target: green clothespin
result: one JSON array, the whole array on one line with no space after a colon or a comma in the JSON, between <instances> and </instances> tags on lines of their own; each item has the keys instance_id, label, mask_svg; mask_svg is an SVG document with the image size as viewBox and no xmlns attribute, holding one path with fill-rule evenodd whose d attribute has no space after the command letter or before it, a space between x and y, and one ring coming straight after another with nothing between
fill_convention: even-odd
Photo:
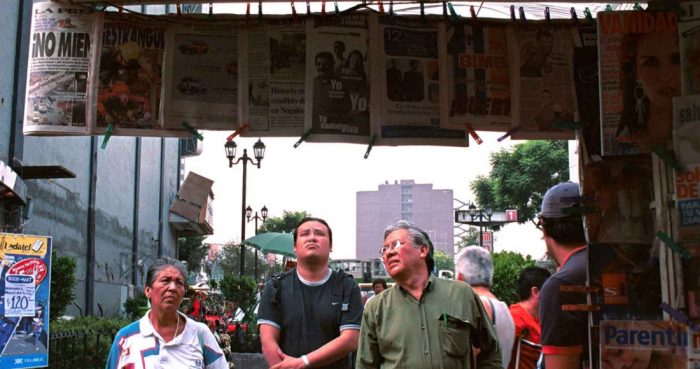
<instances>
[{"instance_id":1,"label":"green clothespin","mask_svg":"<svg viewBox=\"0 0 700 369\"><path fill-rule=\"evenodd\" d=\"M335 13L336 15L340 13L337 1L335 2L334 3Z\"/></svg>"},{"instance_id":2,"label":"green clothespin","mask_svg":"<svg viewBox=\"0 0 700 369\"><path fill-rule=\"evenodd\" d=\"M679 163L677 163L672 155L662 147L658 145L653 145L652 150L657 156L667 164L677 171L682 172L684 171L684 167Z\"/></svg>"},{"instance_id":3,"label":"green clothespin","mask_svg":"<svg viewBox=\"0 0 700 369\"><path fill-rule=\"evenodd\" d=\"M591 12L588 6L584 10L584 14L587 20L592 21L593 21L592 13Z\"/></svg>"},{"instance_id":4,"label":"green clothespin","mask_svg":"<svg viewBox=\"0 0 700 369\"><path fill-rule=\"evenodd\" d=\"M565 121L561 122L554 122L553 126L554 128L565 129L570 129L574 130L577 129L581 129L587 127L587 122L568 121Z\"/></svg>"},{"instance_id":5,"label":"green clothespin","mask_svg":"<svg viewBox=\"0 0 700 369\"><path fill-rule=\"evenodd\" d=\"M661 231L656 232L656 237L660 239L665 244L674 252L680 255L683 259L688 260L693 258L692 254L686 249L682 246L674 241L665 233Z\"/></svg>"},{"instance_id":6,"label":"green clothespin","mask_svg":"<svg viewBox=\"0 0 700 369\"><path fill-rule=\"evenodd\" d=\"M293 146L295 148L297 148L303 142L308 139L308 138L311 134L313 129L310 129L305 132Z\"/></svg>"},{"instance_id":7,"label":"green clothespin","mask_svg":"<svg viewBox=\"0 0 700 369\"><path fill-rule=\"evenodd\" d=\"M367 159L372 149L372 148L376 141L376 135L373 134L371 137L368 147L364 155L364 159Z\"/></svg>"},{"instance_id":8,"label":"green clothespin","mask_svg":"<svg viewBox=\"0 0 700 369\"><path fill-rule=\"evenodd\" d=\"M211 1L209 4L209 12L208 14L209 18L213 18L213 4Z\"/></svg>"},{"instance_id":9,"label":"green clothespin","mask_svg":"<svg viewBox=\"0 0 700 369\"><path fill-rule=\"evenodd\" d=\"M644 10L641 5L637 2L636 1L633 7L633 10L637 11L641 11Z\"/></svg>"},{"instance_id":10,"label":"green clothespin","mask_svg":"<svg viewBox=\"0 0 700 369\"><path fill-rule=\"evenodd\" d=\"M426 22L425 9L425 5L424 1L420 1L420 12L421 20L422 22Z\"/></svg>"},{"instance_id":11,"label":"green clothespin","mask_svg":"<svg viewBox=\"0 0 700 369\"><path fill-rule=\"evenodd\" d=\"M607 6L606 4L605 11L613 11L612 7L609 3Z\"/></svg>"},{"instance_id":12,"label":"green clothespin","mask_svg":"<svg viewBox=\"0 0 700 369\"><path fill-rule=\"evenodd\" d=\"M198 140L203 141L204 137L194 128L187 123L183 121L182 125L186 130L190 132L193 136L197 138Z\"/></svg>"},{"instance_id":13,"label":"green clothespin","mask_svg":"<svg viewBox=\"0 0 700 369\"><path fill-rule=\"evenodd\" d=\"M106 128L104 133L104 137L101 145L101 149L104 150L105 149L110 138L111 137L114 126L114 125L110 123Z\"/></svg>"},{"instance_id":14,"label":"green clothespin","mask_svg":"<svg viewBox=\"0 0 700 369\"><path fill-rule=\"evenodd\" d=\"M459 16L455 10L452 4L452 3L449 2L447 3L450 14L455 21L459 19Z\"/></svg>"}]
</instances>

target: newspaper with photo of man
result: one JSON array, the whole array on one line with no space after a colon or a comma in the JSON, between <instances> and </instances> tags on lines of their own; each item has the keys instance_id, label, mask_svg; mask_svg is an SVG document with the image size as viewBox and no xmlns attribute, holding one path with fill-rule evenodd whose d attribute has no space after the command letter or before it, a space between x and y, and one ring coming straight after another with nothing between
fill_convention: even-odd
<instances>
[{"instance_id":1,"label":"newspaper with photo of man","mask_svg":"<svg viewBox=\"0 0 700 369\"><path fill-rule=\"evenodd\" d=\"M560 125L571 124L575 121L576 99L573 77L573 55L575 31L567 27L557 27L546 23L528 22L528 26L520 26L510 29L508 35L511 81L513 94L512 99L512 139L574 139L574 130L559 127Z\"/></svg>"},{"instance_id":2,"label":"newspaper with photo of man","mask_svg":"<svg viewBox=\"0 0 700 369\"><path fill-rule=\"evenodd\" d=\"M23 132L27 135L84 135L89 133L88 116L88 94L89 74L93 69L96 60L94 43L97 38L97 14L85 7L65 3L49 2L37 2L33 4L29 48L28 67Z\"/></svg>"},{"instance_id":3,"label":"newspaper with photo of man","mask_svg":"<svg viewBox=\"0 0 700 369\"><path fill-rule=\"evenodd\" d=\"M372 90L377 92L372 94L373 106L379 108L371 110L373 132L377 138L376 145L434 145L469 146L463 130L451 130L440 128L440 87L438 53L438 32L436 23L410 19L372 15L371 19L370 30L373 37L370 57L373 61L372 80Z\"/></svg>"},{"instance_id":4,"label":"newspaper with photo of man","mask_svg":"<svg viewBox=\"0 0 700 369\"><path fill-rule=\"evenodd\" d=\"M370 137L370 100L368 50L369 42L368 33L368 15L364 13L354 13L330 17L317 17L307 20L306 81L305 132L311 130L308 141L325 142L344 142L367 143Z\"/></svg>"},{"instance_id":5,"label":"newspaper with photo of man","mask_svg":"<svg viewBox=\"0 0 700 369\"><path fill-rule=\"evenodd\" d=\"M235 130L238 126L238 79L237 28L233 21L224 20L214 22L208 18L170 26L165 32L165 49L163 74L164 84L162 104L162 126L170 130L184 130L183 123L198 129L219 130Z\"/></svg>"},{"instance_id":6,"label":"newspaper with photo of man","mask_svg":"<svg viewBox=\"0 0 700 369\"><path fill-rule=\"evenodd\" d=\"M306 56L306 28L304 22L293 22L289 19L279 20L271 19L262 24L249 26L241 30L239 40L241 86L240 99L242 122L249 124L248 129L241 132L241 136L300 136L304 131L305 82Z\"/></svg>"}]
</instances>

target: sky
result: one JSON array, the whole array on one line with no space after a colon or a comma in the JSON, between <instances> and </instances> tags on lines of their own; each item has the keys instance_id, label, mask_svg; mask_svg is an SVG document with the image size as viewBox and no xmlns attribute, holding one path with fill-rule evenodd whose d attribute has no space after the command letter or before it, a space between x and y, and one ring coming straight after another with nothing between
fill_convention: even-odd
<instances>
[{"instance_id":1,"label":"sky","mask_svg":"<svg viewBox=\"0 0 700 369\"><path fill-rule=\"evenodd\" d=\"M335 259L353 258L355 254L355 211L356 191L375 191L386 181L414 180L418 184L433 184L433 189L451 189L455 198L465 203L474 199L468 184L479 175L488 175L490 170L489 154L521 142L508 140L498 143L497 139L502 133L480 132L484 144L477 145L473 142L467 148L427 146L373 146L368 159L363 159L367 145L332 143L303 143L297 148L292 147L299 138L261 138L267 147L260 169L249 163L247 167L247 204L257 211L266 205L270 216L279 217L285 211L306 211L329 222L334 234L334 250L331 257ZM226 138L231 132L205 131L202 155L185 159L185 172L193 171L214 181L213 189L214 197L214 235L207 238L208 243L226 243L232 240L239 241L241 233L242 162L229 168L224 149ZM544 256L545 248L540 233L533 224L510 224L495 233L495 251L504 250L516 251L538 259ZM241 156L244 148L252 158L252 147L259 137L247 138L236 137L235 141L238 145L237 158ZM246 238L254 236L254 226L252 221L246 224Z\"/></svg>"}]
</instances>

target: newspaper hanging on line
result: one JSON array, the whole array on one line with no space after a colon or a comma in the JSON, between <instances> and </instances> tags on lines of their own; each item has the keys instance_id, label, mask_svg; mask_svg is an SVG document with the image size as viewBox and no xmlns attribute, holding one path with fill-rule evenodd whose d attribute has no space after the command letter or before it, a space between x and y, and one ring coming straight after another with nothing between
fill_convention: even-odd
<instances>
[{"instance_id":1,"label":"newspaper hanging on line","mask_svg":"<svg viewBox=\"0 0 700 369\"><path fill-rule=\"evenodd\" d=\"M672 109L672 98L681 94L677 20L675 12L644 11L606 12L597 13L598 21L600 87L601 111L601 147L603 156L649 153L655 144L665 148L671 139L673 118ZM658 76L666 77L659 80Z\"/></svg>"},{"instance_id":2,"label":"newspaper hanging on line","mask_svg":"<svg viewBox=\"0 0 700 369\"><path fill-rule=\"evenodd\" d=\"M559 27L540 22L528 22L528 25L509 28L508 37L512 94L512 139L574 139L574 131L560 126L575 122L576 103L573 76L573 38L577 36L574 29L567 27Z\"/></svg>"},{"instance_id":3,"label":"newspaper hanging on line","mask_svg":"<svg viewBox=\"0 0 700 369\"><path fill-rule=\"evenodd\" d=\"M690 340L688 327L671 321L601 321L599 330L600 340L600 368L612 368L625 367L630 363L634 363L637 367L643 368L683 369L692 368L688 355Z\"/></svg>"},{"instance_id":4,"label":"newspaper hanging on line","mask_svg":"<svg viewBox=\"0 0 700 369\"><path fill-rule=\"evenodd\" d=\"M249 125L248 129L241 132L241 136L301 136L304 131L305 79L306 61L306 27L304 23L286 20L270 20L263 24L247 27L241 31L239 41L241 86L248 86L240 90L241 121Z\"/></svg>"},{"instance_id":5,"label":"newspaper hanging on line","mask_svg":"<svg viewBox=\"0 0 700 369\"><path fill-rule=\"evenodd\" d=\"M678 23L679 45L681 69L682 95L689 95L700 94L700 2L694 2L680 2L679 7L683 10L678 12Z\"/></svg>"},{"instance_id":6,"label":"newspaper hanging on line","mask_svg":"<svg viewBox=\"0 0 700 369\"><path fill-rule=\"evenodd\" d=\"M369 34L375 35L372 40L370 59L372 60L372 92L373 106L379 109L371 109L373 134L377 136L376 145L426 145L469 146L464 127L460 130L451 130L440 128L440 88L438 54L438 31L435 23L372 14Z\"/></svg>"},{"instance_id":7,"label":"newspaper hanging on line","mask_svg":"<svg viewBox=\"0 0 700 369\"><path fill-rule=\"evenodd\" d=\"M507 132L511 126L511 96L506 25L504 23L480 24L476 25L471 22L441 22L439 28L440 57L441 63L440 68L441 84L447 87L441 89L441 101L446 101L441 106L441 123L443 127L450 128L464 129L467 122L474 130Z\"/></svg>"},{"instance_id":8,"label":"newspaper hanging on line","mask_svg":"<svg viewBox=\"0 0 700 369\"><path fill-rule=\"evenodd\" d=\"M689 316L694 319L700 318L700 162L690 164L684 163L684 172L675 171L674 179L675 183L676 205L677 211L676 216L677 232L672 238L693 257L683 261L683 271Z\"/></svg>"},{"instance_id":9,"label":"newspaper hanging on line","mask_svg":"<svg viewBox=\"0 0 700 369\"><path fill-rule=\"evenodd\" d=\"M183 130L183 122L194 128L213 130L235 130L238 126L238 95L237 31L234 21L213 21L209 19L200 21L193 19L191 23L173 25L166 30L163 77L162 126L167 129Z\"/></svg>"},{"instance_id":10,"label":"newspaper hanging on line","mask_svg":"<svg viewBox=\"0 0 700 369\"><path fill-rule=\"evenodd\" d=\"M330 17L315 17L307 20L307 47L305 123L305 132L312 130L307 140L319 142L344 142L365 143L369 142L370 134L369 103L370 102L367 51L369 43L368 30L368 17L366 13L353 13Z\"/></svg>"},{"instance_id":11,"label":"newspaper hanging on line","mask_svg":"<svg viewBox=\"0 0 700 369\"><path fill-rule=\"evenodd\" d=\"M51 273L52 237L44 236L0 233L0 369L19 369L49 366L49 330Z\"/></svg>"},{"instance_id":12,"label":"newspaper hanging on line","mask_svg":"<svg viewBox=\"0 0 700 369\"><path fill-rule=\"evenodd\" d=\"M700 95L687 95L673 98L674 119L673 120L673 144L677 161L682 164L700 163Z\"/></svg>"},{"instance_id":13,"label":"newspaper hanging on line","mask_svg":"<svg viewBox=\"0 0 700 369\"><path fill-rule=\"evenodd\" d=\"M93 77L96 90L93 96L97 96L95 115L96 126L95 133L103 135L108 125L113 124L112 135L130 136L187 137L188 133L185 129L167 130L161 126L159 115L161 93L165 27L157 17L111 12L102 13L102 37L97 47L100 53L98 71Z\"/></svg>"},{"instance_id":14,"label":"newspaper hanging on line","mask_svg":"<svg viewBox=\"0 0 700 369\"><path fill-rule=\"evenodd\" d=\"M23 133L27 135L84 135L89 133L87 122L88 100L87 96L89 77L96 59L96 49L92 46L97 38L97 15L88 8L82 6L56 2L38 2L33 4L30 36Z\"/></svg>"}]
</instances>

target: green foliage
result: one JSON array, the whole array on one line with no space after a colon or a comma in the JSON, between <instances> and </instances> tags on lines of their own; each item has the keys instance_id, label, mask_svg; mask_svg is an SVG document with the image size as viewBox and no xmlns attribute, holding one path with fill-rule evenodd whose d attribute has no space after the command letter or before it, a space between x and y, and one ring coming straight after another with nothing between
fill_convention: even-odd
<instances>
[{"instance_id":1,"label":"green foliage","mask_svg":"<svg viewBox=\"0 0 700 369\"><path fill-rule=\"evenodd\" d=\"M518 209L518 223L524 223L534 219L539 211L544 193L550 187L558 183L569 180L567 141L528 141L508 149L504 149L490 155L492 170L488 177L480 176L470 183L470 187L476 196L476 201L481 208L491 207L495 209Z\"/></svg>"},{"instance_id":2,"label":"green foliage","mask_svg":"<svg viewBox=\"0 0 700 369\"><path fill-rule=\"evenodd\" d=\"M258 233L271 232L284 232L289 233L293 232L296 226L303 218L312 216L311 214L305 211L293 211L295 212L284 210L282 217L269 217L259 228Z\"/></svg>"},{"instance_id":3,"label":"green foliage","mask_svg":"<svg viewBox=\"0 0 700 369\"><path fill-rule=\"evenodd\" d=\"M433 256L435 263L435 267L437 271L444 270L448 270L454 273L454 259L445 253L441 251L436 251Z\"/></svg>"},{"instance_id":4,"label":"green foliage","mask_svg":"<svg viewBox=\"0 0 700 369\"><path fill-rule=\"evenodd\" d=\"M217 289L218 285L216 281L217 280L210 279L208 282L209 287L212 291L213 290Z\"/></svg>"},{"instance_id":5,"label":"green foliage","mask_svg":"<svg viewBox=\"0 0 700 369\"><path fill-rule=\"evenodd\" d=\"M240 245L226 244L222 248L218 256L219 265L224 275L233 275L238 276L240 268ZM255 267L255 249L251 247L246 247L245 252L245 259L244 274L248 276L253 276ZM270 267L264 257L263 253L258 252L258 276L265 276L270 271Z\"/></svg>"},{"instance_id":6,"label":"green foliage","mask_svg":"<svg viewBox=\"0 0 700 369\"><path fill-rule=\"evenodd\" d=\"M186 262L188 271L193 272L198 272L200 269L202 261L207 253L208 251L208 246L203 243L205 236L192 236L190 237L184 237L178 238L177 245L178 243L178 259Z\"/></svg>"},{"instance_id":7,"label":"green foliage","mask_svg":"<svg viewBox=\"0 0 700 369\"><path fill-rule=\"evenodd\" d=\"M51 275L50 304L50 320L54 321L63 314L67 306L73 302L75 298L74 289L76 282L75 272L76 268L76 264L74 259L68 256L57 256L55 250L52 250Z\"/></svg>"},{"instance_id":8,"label":"green foliage","mask_svg":"<svg viewBox=\"0 0 700 369\"><path fill-rule=\"evenodd\" d=\"M255 281L251 278L246 276L240 277L230 274L226 274L220 282L220 290L226 300L234 303L236 307L241 309L245 314L244 321L254 325L256 321L254 313L256 302L257 287Z\"/></svg>"},{"instance_id":9,"label":"green foliage","mask_svg":"<svg viewBox=\"0 0 700 369\"><path fill-rule=\"evenodd\" d=\"M139 319L143 314L143 308L147 307L148 301L144 293L139 291L133 298L129 298L125 301L123 305L127 318L133 320Z\"/></svg>"},{"instance_id":10,"label":"green foliage","mask_svg":"<svg viewBox=\"0 0 700 369\"><path fill-rule=\"evenodd\" d=\"M112 342L112 338L119 330L133 321L119 318L99 318L87 316L65 321L61 320L51 322L50 330L51 334L60 338L51 341L51 362L50 369L95 368L103 368L108 356Z\"/></svg>"},{"instance_id":11,"label":"green foliage","mask_svg":"<svg viewBox=\"0 0 700 369\"><path fill-rule=\"evenodd\" d=\"M519 301L517 293L517 283L519 275L524 268L535 265L535 260L528 256L524 257L521 254L509 251L502 251L493 254L494 271L493 284L491 287L491 292L509 305Z\"/></svg>"},{"instance_id":12,"label":"green foliage","mask_svg":"<svg viewBox=\"0 0 700 369\"><path fill-rule=\"evenodd\" d=\"M460 251L465 247L473 245L479 245L479 231L477 227L472 227L470 226L465 232L459 235L459 239L456 243L457 250Z\"/></svg>"}]
</instances>

